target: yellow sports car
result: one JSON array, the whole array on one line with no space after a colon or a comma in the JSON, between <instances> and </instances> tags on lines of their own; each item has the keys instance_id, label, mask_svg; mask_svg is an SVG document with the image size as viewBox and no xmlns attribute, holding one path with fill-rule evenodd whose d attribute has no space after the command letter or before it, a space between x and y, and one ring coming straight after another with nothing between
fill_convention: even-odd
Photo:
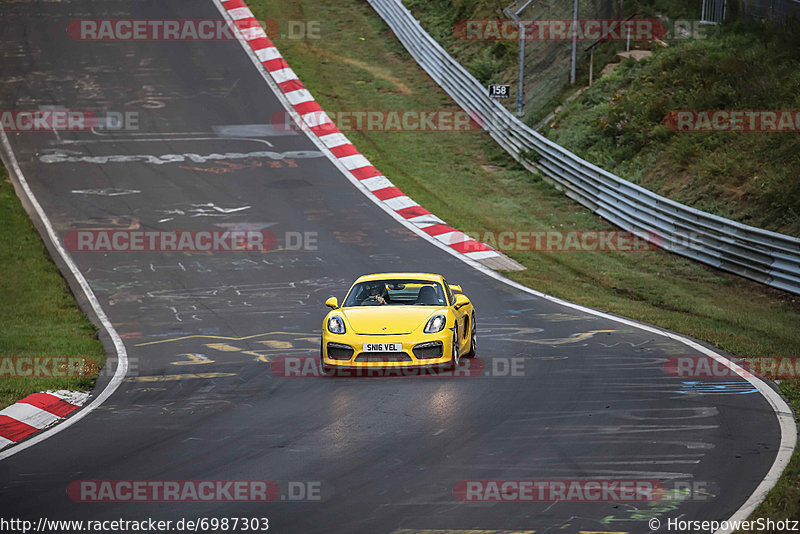
<instances>
[{"instance_id":1,"label":"yellow sports car","mask_svg":"<svg viewBox=\"0 0 800 534\"><path fill-rule=\"evenodd\" d=\"M450 285L441 275L417 273L386 273L368 275L358 278L348 292L340 308L337 297L330 297L325 304L333 309L324 318L321 341L321 368L328 373L332 368L413 367L433 366L442 367L457 367L461 356L473 357L476 349L476 328L474 307L458 285Z\"/></svg>"}]
</instances>

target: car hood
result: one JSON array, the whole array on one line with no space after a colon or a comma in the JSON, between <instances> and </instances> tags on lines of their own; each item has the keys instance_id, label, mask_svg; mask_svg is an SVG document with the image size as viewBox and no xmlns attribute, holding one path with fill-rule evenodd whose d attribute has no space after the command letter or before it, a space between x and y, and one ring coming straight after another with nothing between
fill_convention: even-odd
<instances>
[{"instance_id":1,"label":"car hood","mask_svg":"<svg viewBox=\"0 0 800 534\"><path fill-rule=\"evenodd\" d=\"M444 313L444 311L422 306L401 306L386 305L382 306L370 306L349 308L342 311L351 327L356 334L403 334L412 332L417 329L423 327L428 318L437 312Z\"/></svg>"}]
</instances>

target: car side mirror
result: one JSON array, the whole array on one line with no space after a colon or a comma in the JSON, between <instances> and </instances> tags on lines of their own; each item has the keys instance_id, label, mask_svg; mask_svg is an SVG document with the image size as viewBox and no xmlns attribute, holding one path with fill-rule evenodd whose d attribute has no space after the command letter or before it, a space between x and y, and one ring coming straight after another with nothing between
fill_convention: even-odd
<instances>
[{"instance_id":1,"label":"car side mirror","mask_svg":"<svg viewBox=\"0 0 800 534\"><path fill-rule=\"evenodd\" d=\"M330 297L325 301L325 305L333 309L337 309L338 307L338 299L335 297Z\"/></svg>"},{"instance_id":2,"label":"car side mirror","mask_svg":"<svg viewBox=\"0 0 800 534\"><path fill-rule=\"evenodd\" d=\"M456 309L458 309L470 303L470 301L468 297L467 298L464 294L458 293L460 294L455 295L455 300L454 305Z\"/></svg>"},{"instance_id":3,"label":"car side mirror","mask_svg":"<svg viewBox=\"0 0 800 534\"><path fill-rule=\"evenodd\" d=\"M463 291L461 286L459 285L453 284L449 284L449 289L450 287L451 291L460 293Z\"/></svg>"}]
</instances>

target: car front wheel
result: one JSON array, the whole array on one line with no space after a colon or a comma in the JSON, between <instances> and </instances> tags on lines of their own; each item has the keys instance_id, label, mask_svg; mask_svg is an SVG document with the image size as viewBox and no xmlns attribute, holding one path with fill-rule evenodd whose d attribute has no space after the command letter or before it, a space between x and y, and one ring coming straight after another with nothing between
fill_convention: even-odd
<instances>
[{"instance_id":1,"label":"car front wheel","mask_svg":"<svg viewBox=\"0 0 800 534\"><path fill-rule=\"evenodd\" d=\"M465 357L471 358L475 356L476 352L476 328L475 315L473 314L471 318L470 349L465 355Z\"/></svg>"},{"instance_id":2,"label":"car front wheel","mask_svg":"<svg viewBox=\"0 0 800 534\"><path fill-rule=\"evenodd\" d=\"M321 376L332 376L334 369L330 366L325 363L322 342L320 344L320 357L319 368Z\"/></svg>"},{"instance_id":3,"label":"car front wheel","mask_svg":"<svg viewBox=\"0 0 800 534\"><path fill-rule=\"evenodd\" d=\"M454 369L458 368L460 364L460 358L458 346L458 337L457 332L454 332L452 344L452 352L450 364L450 368Z\"/></svg>"}]
</instances>

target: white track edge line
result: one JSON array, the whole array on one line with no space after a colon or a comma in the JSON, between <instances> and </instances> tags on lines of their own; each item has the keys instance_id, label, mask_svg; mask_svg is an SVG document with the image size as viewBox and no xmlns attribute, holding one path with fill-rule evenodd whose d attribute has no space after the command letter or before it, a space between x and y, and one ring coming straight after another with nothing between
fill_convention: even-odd
<instances>
[{"instance_id":1,"label":"white track edge line","mask_svg":"<svg viewBox=\"0 0 800 534\"><path fill-rule=\"evenodd\" d=\"M99 395L89 404L75 411L73 415L57 424L53 427L37 434L33 437L0 453L0 461L29 448L38 443L55 435L76 423L94 410L117 390L128 370L128 361L126 349L121 339L102 308L96 296L87 281L61 243L49 219L30 188L24 176L5 132L0 129L0 140L8 158L13 173L31 205L34 209L46 231L46 235L53 247L67 266L89 302L97 318L110 337L117 353L117 366L113 377Z\"/></svg>"},{"instance_id":2,"label":"white track edge line","mask_svg":"<svg viewBox=\"0 0 800 534\"><path fill-rule=\"evenodd\" d=\"M649 325L596 310L549 295L520 284L488 268L434 239L392 210L365 188L339 161L318 137L301 121L300 126L309 138L360 191L377 205L401 224L430 243L445 251L481 272L497 280L522 291L566 307L662 336L678 341L708 356L725 365L754 386L767 400L777 417L781 432L781 440L774 462L762 481L746 501L727 521L744 520L763 501L767 493L777 482L790 459L797 442L797 428L792 411L784 399L763 380L747 373L738 365L727 358L686 337ZM284 107L290 112L295 111L269 73L255 55L251 47L238 30L234 28L238 41L262 77ZM225 18L230 18L226 10L219 0L211 0ZM719 529L713 534L729 534L733 529Z\"/></svg>"}]
</instances>

